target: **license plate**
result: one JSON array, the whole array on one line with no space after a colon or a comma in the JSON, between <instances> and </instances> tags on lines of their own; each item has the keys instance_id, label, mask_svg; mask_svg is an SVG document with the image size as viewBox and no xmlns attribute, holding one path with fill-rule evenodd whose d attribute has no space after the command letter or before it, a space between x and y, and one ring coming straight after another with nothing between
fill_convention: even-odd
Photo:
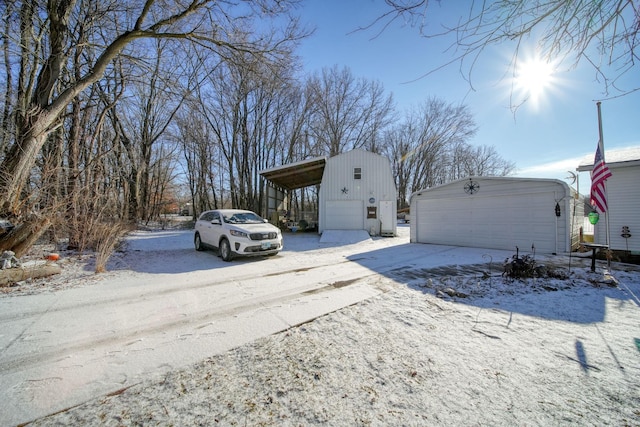
<instances>
[{"instance_id":1,"label":"license plate","mask_svg":"<svg viewBox=\"0 0 640 427\"><path fill-rule=\"evenodd\" d=\"M263 250L267 250L271 248L271 242L262 242L261 245L261 249Z\"/></svg>"}]
</instances>

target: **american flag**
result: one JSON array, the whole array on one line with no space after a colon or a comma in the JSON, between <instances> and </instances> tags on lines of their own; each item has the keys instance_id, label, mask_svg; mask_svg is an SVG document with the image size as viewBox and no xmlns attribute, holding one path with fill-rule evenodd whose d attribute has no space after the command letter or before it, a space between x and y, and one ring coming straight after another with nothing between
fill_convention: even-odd
<instances>
[{"instance_id":1,"label":"american flag","mask_svg":"<svg viewBox=\"0 0 640 427\"><path fill-rule=\"evenodd\" d=\"M591 174L591 204L601 213L607 212L607 202L605 190L605 181L612 175L604 160L601 150L600 144L599 143L596 151L593 168Z\"/></svg>"}]
</instances>

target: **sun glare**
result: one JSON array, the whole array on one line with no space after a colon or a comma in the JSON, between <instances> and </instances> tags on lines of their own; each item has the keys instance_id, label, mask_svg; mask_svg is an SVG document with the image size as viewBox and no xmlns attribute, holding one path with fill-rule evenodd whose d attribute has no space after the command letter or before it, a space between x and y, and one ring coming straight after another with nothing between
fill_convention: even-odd
<instances>
[{"instance_id":1,"label":"sun glare","mask_svg":"<svg viewBox=\"0 0 640 427\"><path fill-rule=\"evenodd\" d=\"M521 62L517 68L515 79L516 87L521 91L523 96L532 102L537 107L542 97L550 88L553 82L554 72L554 68L552 64L539 59L532 59Z\"/></svg>"}]
</instances>

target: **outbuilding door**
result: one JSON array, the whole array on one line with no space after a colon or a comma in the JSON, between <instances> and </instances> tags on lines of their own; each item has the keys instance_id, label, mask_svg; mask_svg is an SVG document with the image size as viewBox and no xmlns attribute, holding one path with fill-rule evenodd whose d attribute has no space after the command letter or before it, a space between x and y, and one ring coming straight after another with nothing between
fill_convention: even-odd
<instances>
[{"instance_id":1,"label":"outbuilding door","mask_svg":"<svg viewBox=\"0 0 640 427\"><path fill-rule=\"evenodd\" d=\"M555 201L548 193L528 193L530 194L440 199L417 200L416 224L417 228L416 238L419 242L460 246L480 247L513 250L518 246L522 253L530 252L533 244L538 252L555 253L557 249L556 235L558 226L554 211Z\"/></svg>"},{"instance_id":2,"label":"outbuilding door","mask_svg":"<svg viewBox=\"0 0 640 427\"><path fill-rule=\"evenodd\" d=\"M381 222L381 229L380 231L381 235L391 235L396 231L394 226L397 221L397 216L393 215L395 201L380 201L380 213L379 218Z\"/></svg>"},{"instance_id":3,"label":"outbuilding door","mask_svg":"<svg viewBox=\"0 0 640 427\"><path fill-rule=\"evenodd\" d=\"M364 229L364 216L363 201L359 200L347 200L345 201L327 201L326 206L326 224L325 229L342 230L359 230Z\"/></svg>"}]
</instances>

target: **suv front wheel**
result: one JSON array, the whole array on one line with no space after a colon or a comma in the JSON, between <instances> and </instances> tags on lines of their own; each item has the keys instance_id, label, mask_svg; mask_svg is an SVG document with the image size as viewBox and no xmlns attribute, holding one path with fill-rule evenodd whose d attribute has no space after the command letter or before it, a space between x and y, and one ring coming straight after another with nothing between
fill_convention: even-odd
<instances>
[{"instance_id":1,"label":"suv front wheel","mask_svg":"<svg viewBox=\"0 0 640 427\"><path fill-rule=\"evenodd\" d=\"M201 238L199 233L195 233L194 241L195 249L198 251L204 251L205 249L202 243Z\"/></svg>"},{"instance_id":2,"label":"suv front wheel","mask_svg":"<svg viewBox=\"0 0 640 427\"><path fill-rule=\"evenodd\" d=\"M219 254L224 261L228 262L232 260L233 258L233 253L231 249L229 241L225 238L220 241L219 248Z\"/></svg>"}]
</instances>

